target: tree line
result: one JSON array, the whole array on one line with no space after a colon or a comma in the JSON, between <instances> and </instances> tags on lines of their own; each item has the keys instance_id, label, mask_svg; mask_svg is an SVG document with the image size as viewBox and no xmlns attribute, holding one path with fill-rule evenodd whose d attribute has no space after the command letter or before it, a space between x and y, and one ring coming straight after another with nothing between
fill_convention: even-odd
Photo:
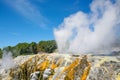
<instances>
[{"instance_id":1,"label":"tree line","mask_svg":"<svg viewBox=\"0 0 120 80\"><path fill-rule=\"evenodd\" d=\"M49 40L47 41L40 41L39 43L33 42L29 43L23 42L25 43L18 43L17 45L13 46L8 46L2 49L0 49L0 57L2 57L3 51L12 52L12 55L15 57L19 55L25 55L32 54L36 54L40 52L50 53L54 52L57 48L57 46L55 40Z\"/></svg>"}]
</instances>

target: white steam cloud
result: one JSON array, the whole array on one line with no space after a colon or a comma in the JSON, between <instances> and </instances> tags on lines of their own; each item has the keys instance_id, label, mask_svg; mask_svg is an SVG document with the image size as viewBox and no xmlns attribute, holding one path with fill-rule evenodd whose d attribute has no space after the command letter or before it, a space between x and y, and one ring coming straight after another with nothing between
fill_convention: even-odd
<instances>
[{"instance_id":1,"label":"white steam cloud","mask_svg":"<svg viewBox=\"0 0 120 80\"><path fill-rule=\"evenodd\" d=\"M56 41L58 46L59 52L63 52L84 53L98 51L98 50L111 49L110 45L111 46L114 43L117 36L115 28L120 27L120 0L116 0L113 2L110 0L93 0L93 1L90 6L91 13L85 13L81 11L78 12L69 16L70 17L65 18L63 23L59 25L59 28L54 30L54 33ZM118 31L120 31L120 30L117 30Z\"/></svg>"},{"instance_id":2,"label":"white steam cloud","mask_svg":"<svg viewBox=\"0 0 120 80\"><path fill-rule=\"evenodd\" d=\"M1 66L3 70L4 69L7 70L14 67L15 65L14 61L12 57L12 53L10 52L4 51L3 54Z\"/></svg>"}]
</instances>

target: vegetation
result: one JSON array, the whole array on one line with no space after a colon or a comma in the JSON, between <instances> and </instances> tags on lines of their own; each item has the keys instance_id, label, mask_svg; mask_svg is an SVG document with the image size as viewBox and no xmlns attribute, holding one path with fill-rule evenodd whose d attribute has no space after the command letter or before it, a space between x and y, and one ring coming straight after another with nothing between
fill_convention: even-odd
<instances>
[{"instance_id":1,"label":"vegetation","mask_svg":"<svg viewBox=\"0 0 120 80\"><path fill-rule=\"evenodd\" d=\"M0 59L2 56L2 50L0 48Z\"/></svg>"},{"instance_id":2,"label":"vegetation","mask_svg":"<svg viewBox=\"0 0 120 80\"><path fill-rule=\"evenodd\" d=\"M52 53L57 47L57 46L54 40L50 40L52 41L40 41L38 45L39 45L40 52L41 51L49 53Z\"/></svg>"},{"instance_id":3,"label":"vegetation","mask_svg":"<svg viewBox=\"0 0 120 80\"><path fill-rule=\"evenodd\" d=\"M33 54L37 54L38 52L42 52L51 53L55 51L56 48L57 50L57 46L55 40L51 40L47 41L41 41L37 44L36 42L26 43L27 42L21 43L19 43L15 46L8 46L4 48L3 47L3 52L4 50L8 52L9 52L9 51L13 53L11 54L15 57L19 55L24 55ZM2 51L0 48L0 57L2 57Z\"/></svg>"}]
</instances>

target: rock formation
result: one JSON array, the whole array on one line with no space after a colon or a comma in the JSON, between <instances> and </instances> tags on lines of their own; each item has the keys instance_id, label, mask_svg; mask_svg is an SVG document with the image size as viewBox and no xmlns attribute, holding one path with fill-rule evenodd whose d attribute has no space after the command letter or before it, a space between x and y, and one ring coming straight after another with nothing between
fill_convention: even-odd
<instances>
[{"instance_id":1,"label":"rock formation","mask_svg":"<svg viewBox=\"0 0 120 80\"><path fill-rule=\"evenodd\" d=\"M120 56L111 56L113 57L107 56L101 56L83 55L79 55L61 54L54 53L52 54L41 54L33 55L25 57L26 56L20 56L14 59L14 60L16 63L16 65L12 68L8 70L0 69L4 71L1 71L0 74L1 78L0 80L120 80Z\"/></svg>"}]
</instances>

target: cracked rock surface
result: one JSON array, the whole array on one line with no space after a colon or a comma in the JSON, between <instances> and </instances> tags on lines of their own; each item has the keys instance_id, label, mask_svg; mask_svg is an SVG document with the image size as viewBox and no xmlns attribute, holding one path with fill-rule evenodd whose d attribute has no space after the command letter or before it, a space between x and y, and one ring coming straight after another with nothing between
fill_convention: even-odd
<instances>
[{"instance_id":1,"label":"cracked rock surface","mask_svg":"<svg viewBox=\"0 0 120 80\"><path fill-rule=\"evenodd\" d=\"M25 56L19 56L14 59L15 64L16 64L15 66L11 68L6 70L6 69L0 67L0 80L120 80L120 56L102 56L84 55L78 55L64 54L60 54L55 53L51 54L41 54Z\"/></svg>"}]
</instances>

